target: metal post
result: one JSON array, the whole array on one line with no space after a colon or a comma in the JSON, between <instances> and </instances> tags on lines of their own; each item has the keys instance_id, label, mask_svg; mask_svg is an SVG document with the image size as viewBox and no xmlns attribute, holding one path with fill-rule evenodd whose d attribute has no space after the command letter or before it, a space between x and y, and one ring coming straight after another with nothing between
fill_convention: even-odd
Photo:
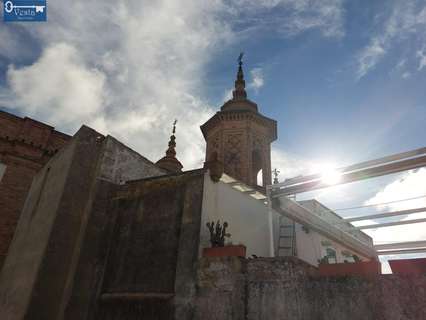
<instances>
[{"instance_id":1,"label":"metal post","mask_svg":"<svg viewBox=\"0 0 426 320\"><path fill-rule=\"evenodd\" d=\"M271 192L272 186L266 186L267 199L268 207L268 213L270 241L270 257L275 257L274 240L273 220L273 216L271 200Z\"/></svg>"}]
</instances>

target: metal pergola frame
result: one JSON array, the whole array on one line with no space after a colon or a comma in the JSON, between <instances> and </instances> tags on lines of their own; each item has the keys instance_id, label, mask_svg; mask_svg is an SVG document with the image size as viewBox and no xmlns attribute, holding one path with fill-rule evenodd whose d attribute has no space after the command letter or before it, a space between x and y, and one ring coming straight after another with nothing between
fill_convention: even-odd
<instances>
[{"instance_id":1,"label":"metal pergola frame","mask_svg":"<svg viewBox=\"0 0 426 320\"><path fill-rule=\"evenodd\" d=\"M294 194L330 187L331 185L322 181L322 175L318 174L303 176L288 179L283 182L267 186L268 205L270 210L270 217L271 239L273 238L272 231L272 210L284 215L297 222L340 242L343 241L349 244L353 249L371 253L371 248L336 225L330 224L326 226L324 221L311 212L286 197ZM331 186L349 183L414 169L426 166L426 147L421 148L376 159L337 169L336 170L341 176L341 180ZM376 255L403 253L413 253L426 252L426 245L420 248L418 243L425 244L422 242L411 242L393 243L387 245L391 249L384 251L378 246L374 246L374 251ZM411 214L421 212L426 212L426 207L407 210L368 215L343 219L342 224L370 219L374 219ZM378 224L348 228L354 230L359 230L377 228L416 223L426 222L426 218L382 223ZM274 249L271 243L271 255L274 255ZM400 249L404 245L409 247Z\"/></svg>"},{"instance_id":2,"label":"metal pergola frame","mask_svg":"<svg viewBox=\"0 0 426 320\"><path fill-rule=\"evenodd\" d=\"M377 251L378 255L384 255L401 254L418 253L422 253L426 251L426 241L411 241L407 242L391 243L376 245L375 248Z\"/></svg>"},{"instance_id":3,"label":"metal pergola frame","mask_svg":"<svg viewBox=\"0 0 426 320\"><path fill-rule=\"evenodd\" d=\"M421 207L423 208L419 208L403 210L378 214L365 215L356 217L348 218L344 219L345 222L350 222L362 221L366 220L382 218L398 216L403 215L407 215L415 213L426 212L426 207Z\"/></svg>"}]
</instances>

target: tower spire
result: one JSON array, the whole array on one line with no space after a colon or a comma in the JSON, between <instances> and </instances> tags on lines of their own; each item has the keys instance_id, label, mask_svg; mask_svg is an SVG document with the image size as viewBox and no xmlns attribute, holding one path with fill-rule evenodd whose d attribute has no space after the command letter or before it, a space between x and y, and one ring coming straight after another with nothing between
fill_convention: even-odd
<instances>
[{"instance_id":1,"label":"tower spire","mask_svg":"<svg viewBox=\"0 0 426 320\"><path fill-rule=\"evenodd\" d=\"M233 100L244 100L247 98L247 94L245 90L245 83L243 71L242 66L243 64L242 59L244 54L245 53L241 52L238 58L238 63L239 65L237 74L237 78L235 82L235 88L233 91Z\"/></svg>"},{"instance_id":2,"label":"tower spire","mask_svg":"<svg viewBox=\"0 0 426 320\"><path fill-rule=\"evenodd\" d=\"M181 172L183 167L179 160L176 157L176 149L175 151L176 143L176 136L175 138L177 120L175 119L173 123L173 128L168 145L168 149L166 151L166 156L157 161L155 164L161 168L171 172Z\"/></svg>"},{"instance_id":3,"label":"tower spire","mask_svg":"<svg viewBox=\"0 0 426 320\"><path fill-rule=\"evenodd\" d=\"M201 126L202 133L206 141L206 165L209 169L213 181L217 181L223 172L257 189L258 185L258 174L262 173L262 186L270 185L272 181L271 162L271 144L277 137L277 124L275 120L266 117L259 113L257 104L249 100L246 95L242 64L243 52L238 58L238 69L233 98L225 102L214 116Z\"/></svg>"}]
</instances>

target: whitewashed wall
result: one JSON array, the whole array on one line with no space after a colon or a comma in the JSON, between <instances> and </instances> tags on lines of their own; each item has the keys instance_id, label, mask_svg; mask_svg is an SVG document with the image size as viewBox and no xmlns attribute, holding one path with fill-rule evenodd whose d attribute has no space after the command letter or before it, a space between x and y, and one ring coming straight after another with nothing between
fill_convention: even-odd
<instances>
[{"instance_id":1,"label":"whitewashed wall","mask_svg":"<svg viewBox=\"0 0 426 320\"><path fill-rule=\"evenodd\" d=\"M368 260L367 258L362 256L358 253L356 253L344 246L337 242L331 240L314 231L310 230L307 232L303 230L301 224L296 224L296 242L297 254L299 258L307 262L312 265L317 266L318 264L318 260L324 257L326 248L329 247L333 248L336 252L337 263L343 263L347 258L343 256L342 252L346 251L352 254L356 254L361 260Z\"/></svg>"},{"instance_id":2,"label":"whitewashed wall","mask_svg":"<svg viewBox=\"0 0 426 320\"><path fill-rule=\"evenodd\" d=\"M201 233L200 238L200 256L202 248L210 247L210 235L205 223L220 220L222 224L225 220L229 225L228 231L232 236L230 240L234 244L244 244L247 248L247 258L254 254L259 257L270 257L270 235L268 215L268 207L261 202L221 181L214 183L206 172L204 183ZM336 254L337 262L343 262L345 258L341 255L343 251L353 252L344 246L323 236L318 233L311 230L307 233L302 229L301 224L296 224L296 244L297 256L301 259L315 266L318 266L318 260L324 256L326 247L323 243L330 243L332 248L336 250ZM273 245L277 253L279 230L279 215L274 213L273 218L274 240ZM361 259L366 259L358 254Z\"/></svg>"},{"instance_id":3,"label":"whitewashed wall","mask_svg":"<svg viewBox=\"0 0 426 320\"><path fill-rule=\"evenodd\" d=\"M220 220L221 222L226 221L229 225L228 229L231 234L231 240L233 244L244 244L247 248L247 258L254 254L260 257L270 257L270 235L268 221L268 209L262 202L253 198L248 195L236 190L231 186L220 181L214 184L207 173L204 180L204 190L202 214L201 237L201 248L210 246L209 240L210 238L209 232L206 226L207 222ZM275 223L277 226L278 215L275 215Z\"/></svg>"}]
</instances>

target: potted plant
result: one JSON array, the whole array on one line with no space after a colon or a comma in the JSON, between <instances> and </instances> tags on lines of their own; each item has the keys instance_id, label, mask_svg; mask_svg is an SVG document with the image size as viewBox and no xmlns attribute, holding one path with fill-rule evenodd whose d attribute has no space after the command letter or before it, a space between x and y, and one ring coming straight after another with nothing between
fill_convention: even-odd
<instances>
[{"instance_id":1,"label":"potted plant","mask_svg":"<svg viewBox=\"0 0 426 320\"><path fill-rule=\"evenodd\" d=\"M229 245L225 245L225 238L230 238L232 234L225 232L228 227L228 223L224 222L222 226L220 223L220 219L216 223L212 222L207 222L206 226L209 230L210 234L210 238L211 248L203 248L203 256L208 257L218 257L231 256L246 257L246 247L243 245L232 245L232 243Z\"/></svg>"}]
</instances>

